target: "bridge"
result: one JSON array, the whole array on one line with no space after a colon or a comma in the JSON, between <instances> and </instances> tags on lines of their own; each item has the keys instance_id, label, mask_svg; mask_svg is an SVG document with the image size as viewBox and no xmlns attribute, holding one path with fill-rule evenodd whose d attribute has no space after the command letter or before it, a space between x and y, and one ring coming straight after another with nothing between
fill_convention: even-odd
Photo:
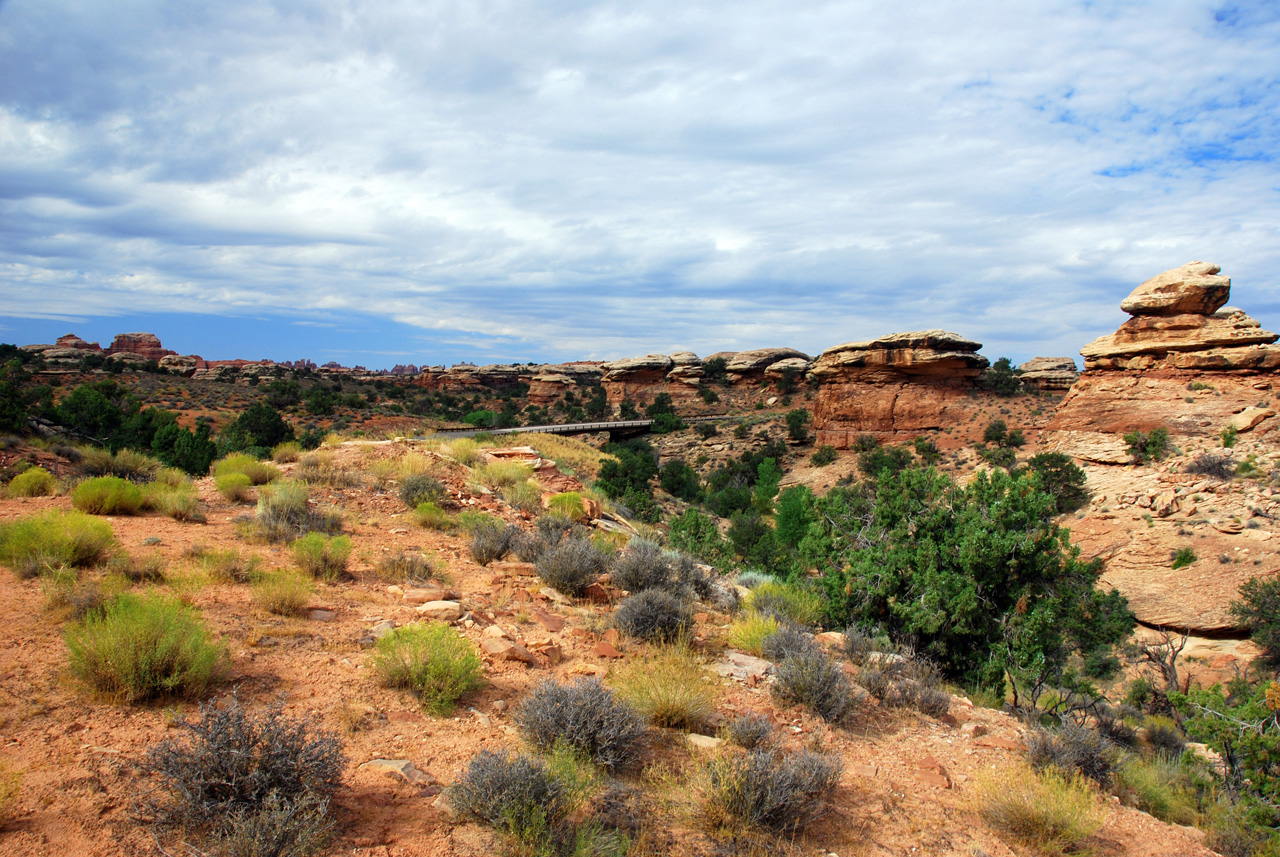
<instances>
[{"instance_id":1,"label":"bridge","mask_svg":"<svg viewBox=\"0 0 1280 857\"><path fill-rule=\"evenodd\" d=\"M437 436L445 438L455 438L474 437L481 434L497 436L530 433L541 433L567 435L608 432L611 441L616 441L641 436L650 432L654 421L650 419L590 422L558 424L497 429L442 430L436 432ZM681 418L684 423L691 424L726 419L728 414L693 416Z\"/></svg>"}]
</instances>

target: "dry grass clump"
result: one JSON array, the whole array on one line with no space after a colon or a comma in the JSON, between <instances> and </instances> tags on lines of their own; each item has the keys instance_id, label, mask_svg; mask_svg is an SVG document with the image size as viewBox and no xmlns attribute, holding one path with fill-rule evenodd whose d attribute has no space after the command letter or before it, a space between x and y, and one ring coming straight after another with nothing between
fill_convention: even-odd
<instances>
[{"instance_id":1,"label":"dry grass clump","mask_svg":"<svg viewBox=\"0 0 1280 857\"><path fill-rule=\"evenodd\" d=\"M65 630L71 671L85 686L104 696L131 703L167 696L200 697L224 676L228 654L224 646L211 642L197 611L174 598L158 595L137 596L126 592Z\"/></svg>"},{"instance_id":2,"label":"dry grass clump","mask_svg":"<svg viewBox=\"0 0 1280 857\"><path fill-rule=\"evenodd\" d=\"M707 681L702 665L691 651L681 646L670 646L661 649L647 658L629 660L611 674L610 681L620 698L646 717L652 725L663 728L695 729L702 725L715 708L718 697L717 686Z\"/></svg>"},{"instance_id":3,"label":"dry grass clump","mask_svg":"<svg viewBox=\"0 0 1280 857\"><path fill-rule=\"evenodd\" d=\"M561 518L576 523L584 523L587 519L586 508L581 493L574 491L555 494L548 499L547 511L548 515Z\"/></svg>"},{"instance_id":4,"label":"dry grass clump","mask_svg":"<svg viewBox=\"0 0 1280 857\"><path fill-rule=\"evenodd\" d=\"M248 583L252 578L261 559L253 554L246 555L234 549L208 550L205 546L197 544L188 549L184 554L189 558L197 560L211 578L226 583Z\"/></svg>"},{"instance_id":5,"label":"dry grass clump","mask_svg":"<svg viewBox=\"0 0 1280 857\"><path fill-rule=\"evenodd\" d=\"M508 438L513 446L528 446L534 448L543 457L554 460L558 468L569 473L595 479L604 460L614 460L613 456L602 453L597 449L584 441L572 437L535 433L533 434L519 434Z\"/></svg>"},{"instance_id":6,"label":"dry grass clump","mask_svg":"<svg viewBox=\"0 0 1280 857\"><path fill-rule=\"evenodd\" d=\"M313 452L301 457L293 472L295 477L309 484L322 484L336 488L347 488L358 487L362 481L359 473L340 466L332 452Z\"/></svg>"},{"instance_id":7,"label":"dry grass clump","mask_svg":"<svg viewBox=\"0 0 1280 857\"><path fill-rule=\"evenodd\" d=\"M86 477L115 476L134 482L150 482L163 466L160 461L130 449L122 449L113 455L109 450L97 447L87 447L80 450L81 457L76 469L79 474Z\"/></svg>"},{"instance_id":8,"label":"dry grass clump","mask_svg":"<svg viewBox=\"0 0 1280 857\"><path fill-rule=\"evenodd\" d=\"M470 555L479 565L486 566L491 562L502 559L509 551L514 537L519 531L517 527L503 525L499 520L485 516L485 520L477 521L471 530Z\"/></svg>"},{"instance_id":9,"label":"dry grass clump","mask_svg":"<svg viewBox=\"0 0 1280 857\"><path fill-rule=\"evenodd\" d=\"M157 480L144 487L144 508L153 510L180 522L203 522L206 518L200 510L195 488L189 481L179 482Z\"/></svg>"},{"instance_id":10,"label":"dry grass clump","mask_svg":"<svg viewBox=\"0 0 1280 857\"><path fill-rule=\"evenodd\" d=\"M1068 775L1080 774L1104 786L1109 784L1119 756L1118 749L1096 731L1083 726L1068 723L1057 731L1040 728L1032 730L1027 740L1028 750L1028 760L1038 771L1053 767Z\"/></svg>"},{"instance_id":11,"label":"dry grass clump","mask_svg":"<svg viewBox=\"0 0 1280 857\"><path fill-rule=\"evenodd\" d=\"M297 441L286 441L276 445L271 452L272 461L279 464L297 462L302 453L302 447Z\"/></svg>"},{"instance_id":12,"label":"dry grass clump","mask_svg":"<svg viewBox=\"0 0 1280 857\"><path fill-rule=\"evenodd\" d=\"M6 491L7 496L12 498L23 497L51 496L55 494L57 489L57 479L47 470L38 466L27 469L13 478L8 484Z\"/></svg>"},{"instance_id":13,"label":"dry grass clump","mask_svg":"<svg viewBox=\"0 0 1280 857\"><path fill-rule=\"evenodd\" d=\"M260 574L252 585L252 595L255 602L261 609L276 615L289 616L301 614L309 602L314 590L314 579L307 574L288 569Z\"/></svg>"},{"instance_id":14,"label":"dry grass clump","mask_svg":"<svg viewBox=\"0 0 1280 857\"><path fill-rule=\"evenodd\" d=\"M539 511L541 506L542 489L532 478L506 486L500 490L501 495L509 505L518 510L531 513Z\"/></svg>"},{"instance_id":15,"label":"dry grass clump","mask_svg":"<svg viewBox=\"0 0 1280 857\"><path fill-rule=\"evenodd\" d=\"M526 481L531 477L533 472L530 466L522 462L514 461L495 460L475 465L472 470L471 477L473 482L491 490L501 490Z\"/></svg>"},{"instance_id":16,"label":"dry grass clump","mask_svg":"<svg viewBox=\"0 0 1280 857\"><path fill-rule=\"evenodd\" d=\"M401 480L398 494L401 500L408 508L415 509L421 505L429 503L438 505L444 501L445 495L445 486L439 479L427 473L419 473L406 476Z\"/></svg>"},{"instance_id":17,"label":"dry grass clump","mask_svg":"<svg viewBox=\"0 0 1280 857\"><path fill-rule=\"evenodd\" d=\"M980 775L975 782L976 808L984 820L996 830L1046 855L1059 855L1081 850L1086 840L1102 826L1105 812L1098 803L1095 790L1085 778L1051 767L1039 772L1024 763L1001 770Z\"/></svg>"},{"instance_id":18,"label":"dry grass clump","mask_svg":"<svg viewBox=\"0 0 1280 857\"><path fill-rule=\"evenodd\" d=\"M149 583L163 581L167 562L164 556L156 551L141 557L127 554L116 555L109 560L106 565L106 570L108 574L120 575L132 583Z\"/></svg>"},{"instance_id":19,"label":"dry grass clump","mask_svg":"<svg viewBox=\"0 0 1280 857\"><path fill-rule=\"evenodd\" d=\"M77 511L67 512L49 510L40 514L0 523L0 561L9 566L21 577L33 577L41 573L63 567L90 567L103 561L116 549L116 541L110 524Z\"/></svg>"},{"instance_id":20,"label":"dry grass clump","mask_svg":"<svg viewBox=\"0 0 1280 857\"><path fill-rule=\"evenodd\" d=\"M0 828L2 828L15 813L20 792L22 779L22 772L16 769L8 760L0 759Z\"/></svg>"},{"instance_id":21,"label":"dry grass clump","mask_svg":"<svg viewBox=\"0 0 1280 857\"><path fill-rule=\"evenodd\" d=\"M766 747L772 743L775 737L773 724L766 716L759 714L745 714L737 717L728 723L723 732L724 737L732 743L747 750L752 750L758 747Z\"/></svg>"},{"instance_id":22,"label":"dry grass clump","mask_svg":"<svg viewBox=\"0 0 1280 857\"><path fill-rule=\"evenodd\" d=\"M442 447L442 453L460 464L470 467L481 459L480 445L472 438L460 438L450 442Z\"/></svg>"},{"instance_id":23,"label":"dry grass clump","mask_svg":"<svg viewBox=\"0 0 1280 857\"><path fill-rule=\"evenodd\" d=\"M438 466L438 461L433 457L420 452L410 451L401 456L396 462L396 471L402 479L414 475L434 473Z\"/></svg>"},{"instance_id":24,"label":"dry grass clump","mask_svg":"<svg viewBox=\"0 0 1280 857\"><path fill-rule=\"evenodd\" d=\"M433 502L424 502L417 506L413 514L414 521L423 528L441 531L446 531L452 529L454 524L453 517L445 510Z\"/></svg>"},{"instance_id":25,"label":"dry grass clump","mask_svg":"<svg viewBox=\"0 0 1280 857\"><path fill-rule=\"evenodd\" d=\"M416 696L425 711L440 716L450 713L459 697L482 684L483 665L472 644L445 623L432 622L399 627L377 641L371 664L373 670L387 686L410 689Z\"/></svg>"},{"instance_id":26,"label":"dry grass clump","mask_svg":"<svg viewBox=\"0 0 1280 857\"><path fill-rule=\"evenodd\" d=\"M419 553L399 552L385 556L379 560L375 568L375 573L379 579L395 582L422 583L431 579L436 572L428 558Z\"/></svg>"},{"instance_id":27,"label":"dry grass clump","mask_svg":"<svg viewBox=\"0 0 1280 857\"><path fill-rule=\"evenodd\" d=\"M1171 824L1190 825L1195 823L1198 815L1195 796L1185 772L1176 759L1157 757L1149 759L1132 757L1115 770L1115 791L1123 798L1129 798L1142 811Z\"/></svg>"}]
</instances>

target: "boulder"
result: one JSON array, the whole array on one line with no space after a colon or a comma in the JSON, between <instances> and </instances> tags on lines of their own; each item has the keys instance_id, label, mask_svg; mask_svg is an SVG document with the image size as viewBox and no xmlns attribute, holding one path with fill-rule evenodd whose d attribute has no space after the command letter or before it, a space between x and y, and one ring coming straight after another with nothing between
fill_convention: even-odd
<instances>
[{"instance_id":1,"label":"boulder","mask_svg":"<svg viewBox=\"0 0 1280 857\"><path fill-rule=\"evenodd\" d=\"M1268 345L1280 339L1280 335L1261 329L1261 324L1238 309L1209 315L1186 314L1136 317L1122 324L1115 334L1100 337L1082 348L1086 369L1139 369L1152 368L1156 361L1164 360L1172 353L1214 351L1222 360L1224 369L1239 368L1231 359L1232 351L1242 347ZM1266 352L1252 351L1241 356L1248 361L1258 361ZM1149 355L1154 360L1134 365L1132 358Z\"/></svg>"},{"instance_id":2,"label":"boulder","mask_svg":"<svg viewBox=\"0 0 1280 857\"><path fill-rule=\"evenodd\" d=\"M1225 305L1229 297L1231 280L1219 275L1220 267L1210 263L1192 261L1180 267L1166 271L1142 283L1121 303L1121 309L1134 316L1167 316L1185 314L1209 315Z\"/></svg>"},{"instance_id":3,"label":"boulder","mask_svg":"<svg viewBox=\"0 0 1280 857\"><path fill-rule=\"evenodd\" d=\"M1249 407L1231 417L1229 425L1238 432L1248 432L1264 420L1274 417L1276 412L1268 408Z\"/></svg>"},{"instance_id":4,"label":"boulder","mask_svg":"<svg viewBox=\"0 0 1280 857\"><path fill-rule=\"evenodd\" d=\"M1070 389L1080 375L1073 359L1068 357L1036 357L1018 366L1020 378L1025 387L1040 391L1062 391Z\"/></svg>"},{"instance_id":5,"label":"boulder","mask_svg":"<svg viewBox=\"0 0 1280 857\"><path fill-rule=\"evenodd\" d=\"M809 370L810 362L807 358L797 357L790 357L771 364L765 369L765 377L770 380L777 381L789 375L796 380L802 380Z\"/></svg>"},{"instance_id":6,"label":"boulder","mask_svg":"<svg viewBox=\"0 0 1280 857\"><path fill-rule=\"evenodd\" d=\"M418 606L415 610L425 618L438 621L451 622L460 618L463 612L461 605L455 601L441 600L439 601L429 601Z\"/></svg>"},{"instance_id":7,"label":"boulder","mask_svg":"<svg viewBox=\"0 0 1280 857\"><path fill-rule=\"evenodd\" d=\"M196 372L202 362L199 357L191 355L186 356L174 355L167 355L158 362L161 368L190 377Z\"/></svg>"},{"instance_id":8,"label":"boulder","mask_svg":"<svg viewBox=\"0 0 1280 857\"><path fill-rule=\"evenodd\" d=\"M651 354L643 357L628 358L603 364L603 382L655 382L660 380L676 365L668 355Z\"/></svg>"}]
</instances>

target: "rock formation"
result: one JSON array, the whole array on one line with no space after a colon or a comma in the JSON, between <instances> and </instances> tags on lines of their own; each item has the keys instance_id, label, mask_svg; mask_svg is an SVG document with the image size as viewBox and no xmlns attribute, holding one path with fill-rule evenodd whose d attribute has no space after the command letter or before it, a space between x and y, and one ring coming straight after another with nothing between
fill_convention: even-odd
<instances>
[{"instance_id":1,"label":"rock formation","mask_svg":"<svg viewBox=\"0 0 1280 857\"><path fill-rule=\"evenodd\" d=\"M827 349L813 364L810 373L820 383L814 415L817 443L846 448L863 432L919 432L958 423L962 413L967 418L969 395L989 361L976 353L982 345L947 331L931 330L892 334L872 341L847 343Z\"/></svg>"},{"instance_id":2,"label":"rock formation","mask_svg":"<svg viewBox=\"0 0 1280 857\"><path fill-rule=\"evenodd\" d=\"M1082 349L1086 370L1059 407L1049 429L1064 431L1120 433L1163 426L1180 434L1211 434L1222 431L1237 413L1270 397L1276 370L1280 368L1280 346L1273 345L1280 336L1264 329L1241 310L1224 306L1229 297L1230 279L1219 275L1219 266L1196 261L1163 273L1141 284L1120 306L1133 317L1120 326L1116 333L1096 339Z\"/></svg>"},{"instance_id":3,"label":"rock formation","mask_svg":"<svg viewBox=\"0 0 1280 857\"><path fill-rule=\"evenodd\" d=\"M1073 359L1068 357L1036 357L1018 366L1020 379L1026 389L1043 392L1067 391L1074 384L1080 374Z\"/></svg>"},{"instance_id":4,"label":"rock formation","mask_svg":"<svg viewBox=\"0 0 1280 857\"><path fill-rule=\"evenodd\" d=\"M565 393L584 387L594 386L600 382L603 372L601 364L589 362L579 362L564 364L549 364L538 367L530 380L529 400L531 404L543 406L553 403L563 397Z\"/></svg>"},{"instance_id":5,"label":"rock formation","mask_svg":"<svg viewBox=\"0 0 1280 857\"><path fill-rule=\"evenodd\" d=\"M176 354L173 350L163 348L159 339L156 335L149 333L127 333L116 335L111 345L106 351L107 356L115 356L129 354L136 354L144 361L153 360L158 361L166 356Z\"/></svg>"}]
</instances>

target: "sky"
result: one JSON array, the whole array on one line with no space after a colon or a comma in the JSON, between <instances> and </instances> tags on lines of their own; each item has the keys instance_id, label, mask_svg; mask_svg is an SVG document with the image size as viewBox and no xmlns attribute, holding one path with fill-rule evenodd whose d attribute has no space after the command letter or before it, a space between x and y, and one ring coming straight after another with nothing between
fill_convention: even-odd
<instances>
[{"instance_id":1,"label":"sky","mask_svg":"<svg viewBox=\"0 0 1280 857\"><path fill-rule=\"evenodd\" d=\"M536 362L787 346L808 352L897 331L943 328L982 342L988 358L1070 355L1124 321L1118 302L1143 279L1197 258L1219 264L1234 283L1231 302L1280 331L1280 11L1276 2L757 2L529 0L227 0L201 4L157 0L0 0L0 341L31 344L72 332L107 345L115 332L152 331L177 352L219 358L336 360L347 365Z\"/></svg>"}]
</instances>

